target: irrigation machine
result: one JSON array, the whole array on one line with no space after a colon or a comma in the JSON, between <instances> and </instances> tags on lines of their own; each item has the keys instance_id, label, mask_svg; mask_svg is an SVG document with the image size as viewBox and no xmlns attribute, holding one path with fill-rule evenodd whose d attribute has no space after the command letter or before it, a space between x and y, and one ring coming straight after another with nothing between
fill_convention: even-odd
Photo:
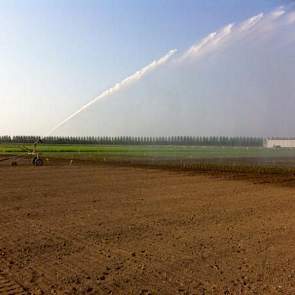
<instances>
[{"instance_id":1,"label":"irrigation machine","mask_svg":"<svg viewBox=\"0 0 295 295\"><path fill-rule=\"evenodd\" d=\"M18 146L22 151L22 153L17 155L13 155L13 156L2 159L0 159L0 161L11 161L11 165L13 166L17 166L18 162L18 160L22 159L26 159L31 158L32 165L37 166L43 166L44 163L42 158L41 158L40 154L37 149L38 144L39 144L43 143L41 139L38 139L37 141L33 143L33 147L31 149L24 145Z\"/></svg>"}]
</instances>

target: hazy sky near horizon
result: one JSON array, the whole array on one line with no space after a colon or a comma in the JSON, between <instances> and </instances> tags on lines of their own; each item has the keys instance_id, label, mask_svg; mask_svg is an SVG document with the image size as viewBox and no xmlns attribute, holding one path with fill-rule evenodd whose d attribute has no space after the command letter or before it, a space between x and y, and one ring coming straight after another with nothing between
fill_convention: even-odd
<instances>
[{"instance_id":1,"label":"hazy sky near horizon","mask_svg":"<svg viewBox=\"0 0 295 295\"><path fill-rule=\"evenodd\" d=\"M98 94L174 48L183 52L210 33L217 30L230 23L238 23L262 12L267 13L287 2L271 0L229 0L201 1L193 0L180 1L148 0L134 1L47 0L0 0L0 134L36 134L43 135L55 125ZM266 126L268 121L253 120L248 129L249 111L259 95L270 95L274 90L260 89L246 74L250 68L253 76L268 75L267 69L276 73L266 61L280 54L279 65L283 66L284 79L278 80L289 91L281 93L291 95L287 103L289 111L293 107L294 93L291 88L293 71L290 62L294 62L294 55L287 42L294 42L294 32L282 28L283 32L277 30L270 42L261 43L261 47L250 45L251 38L245 43L238 41L229 48L232 54L215 56L210 62L199 63L197 69L191 66L161 69L153 76L147 77L146 82L131 86L127 92L123 93L119 103L115 104L117 95L108 107L105 100L101 106L99 102L86 112L61 130L61 134L80 135L170 135L178 134L191 135L270 135L257 133L256 123L261 127L260 133L271 133L273 126ZM226 91L231 84L239 85L241 91L249 90L248 104L245 100L245 107L234 106ZM265 109L259 102L255 107L263 113L262 117L271 121L275 108L281 107L278 103ZM244 65L242 56L251 51L255 55L253 65ZM217 69L229 67L240 75L225 75ZM219 79L218 87L221 92L210 92L204 90L216 87L213 79ZM229 111L235 113L234 121L225 120ZM285 135L295 134L295 129L289 127ZM200 76L198 88L192 77ZM262 47L266 44L271 48L265 52ZM221 102L214 101L219 94ZM274 133L283 133L279 127ZM277 97L273 94L271 99L275 102ZM245 120L238 126L238 119ZM262 64L260 69L259 60L265 60ZM237 94L235 88L230 95ZM186 100L182 93L191 98ZM217 114L214 106L218 107L219 113ZM241 66L235 65L240 60ZM240 105L244 97L240 97ZM204 89L198 94L198 89ZM279 44L286 46L282 49ZM249 84L244 83L248 78ZM270 80L278 76L273 75ZM282 108L281 115L285 115ZM196 120L197 115L201 121Z\"/></svg>"}]
</instances>

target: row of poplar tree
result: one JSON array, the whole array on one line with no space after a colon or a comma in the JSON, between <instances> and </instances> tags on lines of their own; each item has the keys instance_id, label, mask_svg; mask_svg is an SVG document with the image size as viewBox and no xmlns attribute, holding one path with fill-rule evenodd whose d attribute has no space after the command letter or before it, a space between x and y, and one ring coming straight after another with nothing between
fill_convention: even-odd
<instances>
[{"instance_id":1,"label":"row of poplar tree","mask_svg":"<svg viewBox=\"0 0 295 295\"><path fill-rule=\"evenodd\" d=\"M111 137L107 136L97 137L93 136L79 137L71 137L49 136L42 139L45 144L91 144L114 145L181 145L204 146L263 146L263 138L255 137L237 137L215 136L179 136L157 137L141 137L123 136ZM41 137L35 136L0 136L0 143L26 144L35 142Z\"/></svg>"}]
</instances>

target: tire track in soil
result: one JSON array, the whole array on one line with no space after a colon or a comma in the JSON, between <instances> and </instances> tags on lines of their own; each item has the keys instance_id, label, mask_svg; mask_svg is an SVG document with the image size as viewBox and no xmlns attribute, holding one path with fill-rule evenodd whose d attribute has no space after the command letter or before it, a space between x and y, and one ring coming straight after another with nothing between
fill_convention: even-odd
<instances>
[{"instance_id":1,"label":"tire track in soil","mask_svg":"<svg viewBox=\"0 0 295 295\"><path fill-rule=\"evenodd\" d=\"M39 237L39 241L49 239L53 242L58 241L61 239L71 241L73 245L79 248L78 252L82 249L84 250L76 255L75 256L75 251L70 254L63 257L62 264L56 264L56 258L53 258L52 255L41 255L42 263L39 265L33 265L28 268L23 268L22 271L29 272L28 275L33 277L32 278L29 283L31 289L47 290L56 283L57 278L66 279L72 276L88 277L89 271L89 262L94 268L93 261L97 261L98 257L103 255L98 252L102 249L98 246L85 242L71 234L66 234L60 235L49 227L42 226L42 235ZM17 240L26 235L27 234L20 231L16 232L13 240L7 240L5 245L13 248ZM110 285L105 282L103 286L96 286L104 293L109 293L108 290L119 291L118 289ZM19 229L16 224L15 229L21 230L21 226ZM11 273L21 271L16 269ZM7 265L9 264L6 257L5 261ZM11 293L14 294L28 294L26 293ZM26 245L30 248L30 243ZM28 282L24 283L28 285ZM2 294L0 289L0 295ZM7 294L9 293L2 293Z\"/></svg>"},{"instance_id":2,"label":"tire track in soil","mask_svg":"<svg viewBox=\"0 0 295 295\"><path fill-rule=\"evenodd\" d=\"M65 240L71 241L73 245L83 250L78 257L73 252L74 256L64 257L62 264L54 264L51 255L45 257L41 265L35 265L31 267L32 272L37 272L37 276L42 281L36 280L31 281L31 285L38 288L45 289L53 285L56 281L57 276L66 278L67 277L78 274L87 277L88 275L89 267L93 268L93 261L97 260L100 255L106 257L110 254L117 257L122 261L126 263L131 254L130 251L117 247L113 247L107 251L100 246L98 246L96 242L85 241L72 233L58 233L55 229L51 229L50 227L34 223L36 224L31 224L31 229L40 231L42 228L42 235L39 240L52 239L52 241ZM174 290L177 288L182 287L182 284L175 279L175 275L172 270L164 266L163 262L160 258L153 257L153 267L150 267L149 276L153 276L157 281L161 281L163 278L160 273L165 273L173 279L173 283L165 287ZM7 243L13 247L17 239L27 234L22 232L21 233L22 225L18 223L14 225L17 230L17 234L15 234L15 241L11 240ZM114 284L110 283L105 280L102 285L97 287L101 289L105 287L113 291L120 291ZM137 261L143 264L148 264L149 260L141 255L136 257ZM187 274L182 274L182 279L193 281L193 277ZM143 285L149 283L149 279L142 277L136 280L140 280ZM160 285L156 284L159 288L161 284Z\"/></svg>"},{"instance_id":3,"label":"tire track in soil","mask_svg":"<svg viewBox=\"0 0 295 295\"><path fill-rule=\"evenodd\" d=\"M0 294L3 295L27 295L28 293L23 289L21 285L20 285L16 282L9 279L7 275L1 271L0 272Z\"/></svg>"},{"instance_id":4,"label":"tire track in soil","mask_svg":"<svg viewBox=\"0 0 295 295\"><path fill-rule=\"evenodd\" d=\"M39 240L51 239L52 242L62 240L67 240L73 242L74 249L78 247L78 253L73 252L68 256L64 256L61 264L53 262L57 262L51 255L40 257L43 260L41 265L34 265L29 268L31 274L37 279L32 279L30 289L36 288L43 290L47 290L56 283L57 277L64 279L77 275L84 278L88 276L90 269L93 269L95 261L101 257L115 256L122 263L130 263L136 268L135 264L130 261L131 252L123 248L112 245L109 250L104 249L106 245L100 246L96 242L82 240L78 235L71 232L63 233L44 225L31 223L31 231L38 231L43 233L39 236ZM149 285L150 281L150 277L154 277L154 281L160 282L164 279L161 273L164 273L171 278L165 285L157 283L153 286L161 288L165 286L166 290L173 292L179 288L183 287L182 280L194 282L195 278L189 274L182 274L181 280L175 275L174 271L165 265L162 260L157 257L153 256L153 263L149 268L149 279L145 275L136 278L137 282L141 281L141 285ZM108 293L107 289L115 292L120 290L116 285L114 280L110 281L106 278L100 285L95 286L104 293ZM21 232L22 225L18 223L14 226L17 231L13 240L9 240L6 245L14 246L19 239L28 233ZM137 263L149 265L149 259L140 254L136 256ZM182 252L175 250L178 255ZM121 271L115 271L119 273Z\"/></svg>"},{"instance_id":5,"label":"tire track in soil","mask_svg":"<svg viewBox=\"0 0 295 295\"><path fill-rule=\"evenodd\" d=\"M68 263L62 262L68 265L68 269L77 271L77 273L82 273L87 274L88 267L87 266L87 262L89 262L89 259L97 260L98 256L110 257L110 255L117 258L121 262L127 263L130 259L132 252L119 247L112 247L107 251L93 242L88 241L86 242L73 235L68 233L68 234L62 236L74 242L75 244L85 248L79 259L75 259L74 260L72 256L67 262ZM171 280L169 286L165 285L166 291L170 290L171 294L177 289L184 287L175 277L174 271L167 267L162 266L166 264L162 260L153 256L153 266L149 266L150 271L147 277L142 276L136 278L137 282L140 281L142 286L149 284L151 280L151 275L156 281L160 282L164 279L161 273L165 273L170 276ZM107 279L99 288L105 291L104 289L110 290L113 292L121 290L113 284L107 282ZM149 264L149 259L141 255L137 255L136 260L142 264ZM182 274L182 279L192 281L196 278L187 274ZM164 287L164 284L156 284L155 287ZM49 234L51 230L47 228L47 233ZM51 235L55 235L52 231ZM95 256L94 251L96 254Z\"/></svg>"},{"instance_id":6,"label":"tire track in soil","mask_svg":"<svg viewBox=\"0 0 295 295\"><path fill-rule=\"evenodd\" d=\"M94 267L93 262L98 260L99 256L103 257L107 257L111 254L122 262L127 262L132 254L128 251L118 247L112 247L107 251L93 242L88 241L86 242L71 233L62 234L63 239L71 241L74 245L83 250L78 256L74 254L64 258L62 264L54 264L51 255L44 257L41 265L35 265L30 267L32 272L36 272L38 279L30 282L32 288L41 288L42 290L46 290L56 282L57 276L65 278L77 275L87 277L89 269ZM154 266L150 268L149 276L153 276L156 281L161 281L162 277L159 273L159 271L170 275L170 277L174 277L173 272L163 267L163 262L153 256ZM42 226L42 236L41 240L49 238L55 241L59 240L61 237L57 231L50 228ZM96 285L102 292L107 293L107 290L111 290L112 292L119 291L118 287L114 283L110 282L106 279L100 286ZM181 286L177 281L175 281L167 287L172 291ZM145 264L148 263L147 258L136 256L137 261ZM150 280L142 276L140 279L142 286L148 284ZM15 241L10 241L8 242L12 247ZM186 277L186 279L193 279L190 277ZM19 232L20 236L24 233Z\"/></svg>"}]
</instances>

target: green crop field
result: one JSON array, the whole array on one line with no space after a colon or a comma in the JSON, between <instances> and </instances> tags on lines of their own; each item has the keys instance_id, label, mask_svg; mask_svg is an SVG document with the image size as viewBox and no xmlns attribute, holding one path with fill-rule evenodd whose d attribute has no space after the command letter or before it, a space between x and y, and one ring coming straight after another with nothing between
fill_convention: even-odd
<instances>
[{"instance_id":1,"label":"green crop field","mask_svg":"<svg viewBox=\"0 0 295 295\"><path fill-rule=\"evenodd\" d=\"M220 171L246 173L250 172L266 174L284 174L295 175L295 149L280 148L278 149L269 149L261 147L211 147L168 145L84 145L71 145L59 144L55 145L41 144L38 147L38 152L48 165L54 160L62 160L63 164L70 160L78 161L82 160L94 162L100 162L123 165L141 165L153 167L182 168L203 171ZM22 145L14 144L0 144L0 160L5 161L9 159L24 155L28 160L32 157L24 150ZM27 148L32 149L32 145L26 145Z\"/></svg>"},{"instance_id":2,"label":"green crop field","mask_svg":"<svg viewBox=\"0 0 295 295\"><path fill-rule=\"evenodd\" d=\"M166 158L203 159L226 158L291 158L295 157L295 149L268 149L260 147L207 147L185 146L140 146L130 146L126 145L118 146L88 145L41 145L38 146L38 151L46 156L50 156L83 158L89 158L90 157L97 158L110 156L111 157L147 157ZM10 144L8 145L2 144L0 147L0 154L19 154L23 153L22 146ZM33 146L27 145L28 149Z\"/></svg>"}]
</instances>

